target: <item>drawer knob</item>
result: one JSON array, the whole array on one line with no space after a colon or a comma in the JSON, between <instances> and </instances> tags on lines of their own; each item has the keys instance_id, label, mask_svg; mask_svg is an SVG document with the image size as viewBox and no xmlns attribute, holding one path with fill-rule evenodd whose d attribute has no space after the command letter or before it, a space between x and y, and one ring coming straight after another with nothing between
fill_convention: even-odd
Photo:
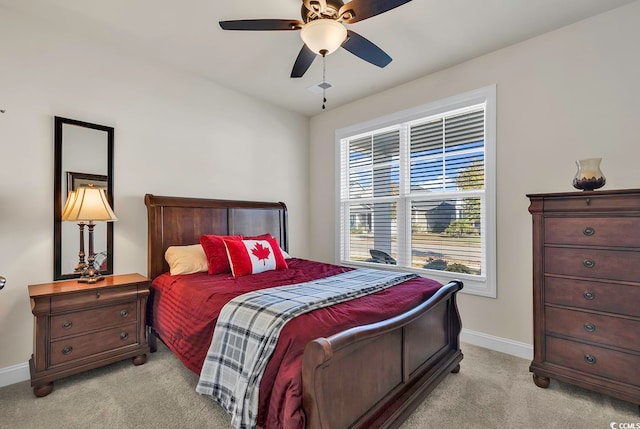
<instances>
[{"instance_id":1,"label":"drawer knob","mask_svg":"<svg viewBox=\"0 0 640 429\"><path fill-rule=\"evenodd\" d=\"M123 319L124 318L128 317L129 313L128 310L124 309L120 311L120 315Z\"/></svg>"},{"instance_id":2,"label":"drawer knob","mask_svg":"<svg viewBox=\"0 0 640 429\"><path fill-rule=\"evenodd\" d=\"M96 291L96 299L99 299L101 294L100 294L99 290L97 293Z\"/></svg>"},{"instance_id":3,"label":"drawer knob","mask_svg":"<svg viewBox=\"0 0 640 429\"><path fill-rule=\"evenodd\" d=\"M589 364L595 364L597 361L596 357L592 355L585 355L584 358L585 362L586 362Z\"/></svg>"},{"instance_id":4,"label":"drawer knob","mask_svg":"<svg viewBox=\"0 0 640 429\"><path fill-rule=\"evenodd\" d=\"M594 300L595 298L595 293L594 293L590 291L585 291L583 294L584 298L588 300Z\"/></svg>"},{"instance_id":5,"label":"drawer knob","mask_svg":"<svg viewBox=\"0 0 640 429\"><path fill-rule=\"evenodd\" d=\"M588 332L595 332L596 330L596 328L594 324L590 323L586 323L585 325L584 323L584 329Z\"/></svg>"},{"instance_id":6,"label":"drawer knob","mask_svg":"<svg viewBox=\"0 0 640 429\"><path fill-rule=\"evenodd\" d=\"M73 351L73 347L71 346L65 346L62 350L62 354L64 355L68 355Z\"/></svg>"},{"instance_id":7,"label":"drawer knob","mask_svg":"<svg viewBox=\"0 0 640 429\"><path fill-rule=\"evenodd\" d=\"M591 227L587 227L583 230L583 234L586 236L593 236L595 233L595 229Z\"/></svg>"},{"instance_id":8,"label":"drawer knob","mask_svg":"<svg viewBox=\"0 0 640 429\"><path fill-rule=\"evenodd\" d=\"M121 340L126 340L128 337L128 333L126 332L121 332L120 337Z\"/></svg>"},{"instance_id":9,"label":"drawer knob","mask_svg":"<svg viewBox=\"0 0 640 429\"><path fill-rule=\"evenodd\" d=\"M73 323L70 321L65 321L62 325L63 329L69 329L72 327Z\"/></svg>"},{"instance_id":10,"label":"drawer knob","mask_svg":"<svg viewBox=\"0 0 640 429\"><path fill-rule=\"evenodd\" d=\"M587 268L591 268L595 267L596 263L594 260L590 259L586 259L583 261L583 265Z\"/></svg>"}]
</instances>

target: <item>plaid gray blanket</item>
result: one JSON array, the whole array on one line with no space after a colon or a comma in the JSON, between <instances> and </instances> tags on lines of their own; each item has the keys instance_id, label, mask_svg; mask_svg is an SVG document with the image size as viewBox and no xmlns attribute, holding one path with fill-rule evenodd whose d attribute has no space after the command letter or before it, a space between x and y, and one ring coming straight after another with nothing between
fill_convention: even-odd
<instances>
[{"instance_id":1,"label":"plaid gray blanket","mask_svg":"<svg viewBox=\"0 0 640 429\"><path fill-rule=\"evenodd\" d=\"M411 273L402 273L371 269L358 269L306 283L276 287L244 294L232 300L224 306L217 321L212 341L204 363L196 391L201 394L211 395L232 417L232 426L237 429L255 428L257 417L259 384L268 361L276 346L281 330L287 322L298 315L380 291L417 276Z\"/></svg>"}]
</instances>

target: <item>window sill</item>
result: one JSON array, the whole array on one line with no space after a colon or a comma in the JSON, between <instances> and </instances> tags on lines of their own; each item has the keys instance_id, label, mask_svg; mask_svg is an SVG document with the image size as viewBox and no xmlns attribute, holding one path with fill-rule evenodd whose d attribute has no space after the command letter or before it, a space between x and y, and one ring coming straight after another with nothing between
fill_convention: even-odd
<instances>
[{"instance_id":1,"label":"window sill","mask_svg":"<svg viewBox=\"0 0 640 429\"><path fill-rule=\"evenodd\" d=\"M459 280L463 282L464 286L460 293L486 297L489 298L497 298L495 284L491 285L487 282L486 278L477 276L472 276L461 273L447 272L405 267L389 264L346 261L339 261L339 265L355 268L371 268L401 272L410 272L415 273L421 276L435 280L443 284L453 280Z\"/></svg>"}]
</instances>

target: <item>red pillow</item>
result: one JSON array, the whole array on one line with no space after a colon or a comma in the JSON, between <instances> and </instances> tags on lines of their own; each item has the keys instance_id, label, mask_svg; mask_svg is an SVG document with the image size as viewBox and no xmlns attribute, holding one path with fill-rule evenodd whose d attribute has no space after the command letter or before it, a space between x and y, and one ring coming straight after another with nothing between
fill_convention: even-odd
<instances>
[{"instance_id":1,"label":"red pillow","mask_svg":"<svg viewBox=\"0 0 640 429\"><path fill-rule=\"evenodd\" d=\"M229 262L234 277L238 277L251 274L255 274L271 270L287 269L288 267L275 238L270 238L265 240L223 240L225 246L227 251Z\"/></svg>"},{"instance_id":2,"label":"red pillow","mask_svg":"<svg viewBox=\"0 0 640 429\"><path fill-rule=\"evenodd\" d=\"M218 274L230 272L230 268L229 261L223 239L234 240L241 240L243 236L239 235L228 236L214 235L204 235L200 237L200 242L207 257L208 269L208 274Z\"/></svg>"},{"instance_id":3,"label":"red pillow","mask_svg":"<svg viewBox=\"0 0 640 429\"><path fill-rule=\"evenodd\" d=\"M271 238L274 238L271 234L267 233L256 236L243 236L242 239L247 240L267 240Z\"/></svg>"}]
</instances>

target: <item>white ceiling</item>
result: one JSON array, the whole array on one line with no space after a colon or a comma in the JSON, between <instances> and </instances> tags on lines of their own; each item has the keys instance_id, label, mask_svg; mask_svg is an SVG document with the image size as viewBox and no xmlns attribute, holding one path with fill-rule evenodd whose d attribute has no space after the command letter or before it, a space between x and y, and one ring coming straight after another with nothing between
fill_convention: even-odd
<instances>
[{"instance_id":1,"label":"white ceiling","mask_svg":"<svg viewBox=\"0 0 640 429\"><path fill-rule=\"evenodd\" d=\"M0 5L77 36L110 46L129 54L186 71L242 92L309 116L321 113L322 95L311 93L306 89L322 81L322 62L318 57L302 79L290 79L289 74L302 44L298 31L262 32L222 31L217 22L223 20L268 18L300 19L301 0L0 0ZM394 60L385 69L379 69L341 49L326 58L327 79L334 87L327 92L329 109L406 82L464 61L629 3L636 0L414 0L391 11L348 26L386 51Z\"/></svg>"}]
</instances>

